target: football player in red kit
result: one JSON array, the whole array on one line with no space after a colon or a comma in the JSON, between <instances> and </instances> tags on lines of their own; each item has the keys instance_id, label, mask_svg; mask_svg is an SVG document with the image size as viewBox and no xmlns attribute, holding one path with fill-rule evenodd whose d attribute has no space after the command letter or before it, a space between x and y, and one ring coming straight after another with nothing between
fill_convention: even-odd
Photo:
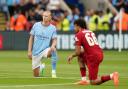
<instances>
[{"instance_id":1,"label":"football player in red kit","mask_svg":"<svg viewBox=\"0 0 128 89\"><path fill-rule=\"evenodd\" d=\"M100 64L103 60L103 52L99 45L95 35L93 32L83 28L86 28L86 24L84 20L83 19L79 19L74 22L75 30L75 52L68 57L68 62L70 63L73 58L77 56L81 57L81 58L86 65L88 69L89 75L89 80L91 81L84 80L86 81L80 80L82 81L78 82L78 84L87 85L89 84L94 85L98 85L110 80L113 80L114 81L114 85L117 86L119 82L119 76L118 72L115 72L109 75L104 75L100 77L98 77L99 66ZM81 55L83 56L80 56L81 54L81 45L84 49L84 54Z\"/></svg>"}]
</instances>

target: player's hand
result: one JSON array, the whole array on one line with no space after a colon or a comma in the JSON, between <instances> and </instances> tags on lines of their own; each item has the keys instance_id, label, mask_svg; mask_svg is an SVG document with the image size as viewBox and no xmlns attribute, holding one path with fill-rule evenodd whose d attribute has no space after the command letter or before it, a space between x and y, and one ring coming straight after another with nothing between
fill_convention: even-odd
<instances>
[{"instance_id":1,"label":"player's hand","mask_svg":"<svg viewBox=\"0 0 128 89\"><path fill-rule=\"evenodd\" d=\"M31 61L32 57L32 52L28 52L28 57Z\"/></svg>"},{"instance_id":2,"label":"player's hand","mask_svg":"<svg viewBox=\"0 0 128 89\"><path fill-rule=\"evenodd\" d=\"M72 61L73 57L71 54L68 58L68 60L67 60L70 65L71 63L71 59Z\"/></svg>"}]
</instances>

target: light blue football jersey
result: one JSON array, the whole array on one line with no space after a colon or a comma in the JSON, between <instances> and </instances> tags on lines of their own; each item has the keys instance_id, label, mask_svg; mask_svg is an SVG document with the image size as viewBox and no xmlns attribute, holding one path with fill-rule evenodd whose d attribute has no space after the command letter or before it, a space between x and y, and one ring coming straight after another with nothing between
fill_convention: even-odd
<instances>
[{"instance_id":1,"label":"light blue football jersey","mask_svg":"<svg viewBox=\"0 0 128 89\"><path fill-rule=\"evenodd\" d=\"M51 41L53 39L57 37L56 27L55 26L51 24L49 26L45 26L40 22L38 22L34 24L30 32L30 34L34 36L34 40L32 52L32 56L33 54L34 56L39 54L44 50L49 47L50 47Z\"/></svg>"}]
</instances>

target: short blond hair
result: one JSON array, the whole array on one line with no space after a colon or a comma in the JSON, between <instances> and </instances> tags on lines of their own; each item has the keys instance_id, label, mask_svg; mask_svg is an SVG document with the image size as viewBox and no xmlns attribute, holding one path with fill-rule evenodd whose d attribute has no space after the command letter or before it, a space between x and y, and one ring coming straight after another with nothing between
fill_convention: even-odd
<instances>
[{"instance_id":1,"label":"short blond hair","mask_svg":"<svg viewBox=\"0 0 128 89\"><path fill-rule=\"evenodd\" d=\"M51 17L52 15L51 11L47 10L42 13L43 14L45 13L50 14Z\"/></svg>"}]
</instances>

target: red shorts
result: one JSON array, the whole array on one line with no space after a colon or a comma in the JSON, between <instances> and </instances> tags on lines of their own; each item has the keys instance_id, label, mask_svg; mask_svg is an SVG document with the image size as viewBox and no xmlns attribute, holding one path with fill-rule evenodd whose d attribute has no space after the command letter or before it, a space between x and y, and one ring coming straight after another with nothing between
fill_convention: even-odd
<instances>
[{"instance_id":1,"label":"red shorts","mask_svg":"<svg viewBox=\"0 0 128 89\"><path fill-rule=\"evenodd\" d=\"M98 75L99 65L102 61L103 59L103 54L102 53L98 53L94 55L88 55L82 54L78 57L81 57L84 61L88 68L89 76L89 80L93 80L97 79Z\"/></svg>"}]
</instances>

